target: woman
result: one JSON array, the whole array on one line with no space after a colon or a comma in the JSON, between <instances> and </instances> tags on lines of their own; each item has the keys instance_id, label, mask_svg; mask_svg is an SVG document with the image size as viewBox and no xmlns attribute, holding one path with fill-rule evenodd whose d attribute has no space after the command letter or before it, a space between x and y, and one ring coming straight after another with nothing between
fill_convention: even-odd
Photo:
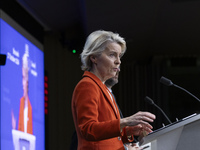
<instances>
[{"instance_id":1,"label":"woman","mask_svg":"<svg viewBox=\"0 0 200 150\"><path fill-rule=\"evenodd\" d=\"M124 149L123 143L129 142L133 141L133 135L141 136L143 132L147 133L151 132L152 126L147 122L153 122L155 116L148 112L139 112L129 117L124 118L120 119L119 111L115 102L110 92L104 84L107 79L114 77L117 72L121 63L120 59L126 51L126 44L123 38L116 34L112 32L103 31L99 30L94 32L89 35L86 42L82 54L81 52L82 70L85 71L83 75L83 79L79 82L75 88L72 99L72 112L78 138L78 150L91 150L95 149L100 150L115 150Z\"/></svg>"}]
</instances>

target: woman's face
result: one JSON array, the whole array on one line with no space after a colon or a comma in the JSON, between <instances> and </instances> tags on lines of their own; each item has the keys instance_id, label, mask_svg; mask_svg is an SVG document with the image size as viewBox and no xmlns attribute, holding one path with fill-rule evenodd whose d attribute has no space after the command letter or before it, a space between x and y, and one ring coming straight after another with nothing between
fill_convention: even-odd
<instances>
[{"instance_id":1,"label":"woman's face","mask_svg":"<svg viewBox=\"0 0 200 150\"><path fill-rule=\"evenodd\" d=\"M121 46L119 44L115 43L108 43L105 50L104 50L100 56L95 56L92 61L94 65L93 66L93 74L94 72L96 76L100 78L102 82L104 82L108 79L114 77L119 70L119 67L121 63L120 56L121 58Z\"/></svg>"}]
</instances>

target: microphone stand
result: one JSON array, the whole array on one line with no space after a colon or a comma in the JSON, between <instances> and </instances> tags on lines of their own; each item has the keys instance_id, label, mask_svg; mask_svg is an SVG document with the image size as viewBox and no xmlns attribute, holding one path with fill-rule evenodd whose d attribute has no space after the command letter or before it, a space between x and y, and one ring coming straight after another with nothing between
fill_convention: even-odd
<instances>
[{"instance_id":1,"label":"microphone stand","mask_svg":"<svg viewBox=\"0 0 200 150\"><path fill-rule=\"evenodd\" d=\"M200 102L200 100L195 96L191 93L185 89L175 84L170 80L162 76L160 80L161 83L167 86L173 86L182 90L187 93L194 98Z\"/></svg>"},{"instance_id":2,"label":"microphone stand","mask_svg":"<svg viewBox=\"0 0 200 150\"><path fill-rule=\"evenodd\" d=\"M159 106L154 103L154 102L150 97L146 96L145 99L149 104L153 105L161 111L161 112L165 117L170 124L172 123L165 113L164 112Z\"/></svg>"},{"instance_id":3,"label":"microphone stand","mask_svg":"<svg viewBox=\"0 0 200 150\"><path fill-rule=\"evenodd\" d=\"M187 93L200 102L200 100L195 96L191 93L185 89L175 84L171 85L175 87L176 87L186 92Z\"/></svg>"}]
</instances>

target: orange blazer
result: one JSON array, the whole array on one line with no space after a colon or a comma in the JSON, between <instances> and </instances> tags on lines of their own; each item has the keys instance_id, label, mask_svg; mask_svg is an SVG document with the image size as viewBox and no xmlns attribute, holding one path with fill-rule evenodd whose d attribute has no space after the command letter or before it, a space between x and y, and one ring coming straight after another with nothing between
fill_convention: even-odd
<instances>
[{"instance_id":1,"label":"orange blazer","mask_svg":"<svg viewBox=\"0 0 200 150\"><path fill-rule=\"evenodd\" d=\"M119 111L115 102L110 98L109 91L106 86L102 83L100 79L93 74L87 71L84 72L83 78L76 86L73 93L72 100L72 111L75 127L77 132L78 140L78 150L124 150L123 142L122 139L128 141L127 137L123 137L125 134L122 132L120 132L120 115Z\"/></svg>"},{"instance_id":2,"label":"orange blazer","mask_svg":"<svg viewBox=\"0 0 200 150\"><path fill-rule=\"evenodd\" d=\"M18 130L24 132L24 109L25 99L23 96L20 100L20 106L19 117ZM28 114L27 129L27 133L32 134L33 134L32 118L32 108L29 98L28 101Z\"/></svg>"}]
</instances>

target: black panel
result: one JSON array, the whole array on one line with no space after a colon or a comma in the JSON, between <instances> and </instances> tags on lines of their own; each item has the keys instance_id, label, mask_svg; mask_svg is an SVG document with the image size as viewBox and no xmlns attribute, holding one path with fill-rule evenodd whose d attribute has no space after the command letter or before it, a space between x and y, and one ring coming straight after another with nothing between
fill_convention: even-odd
<instances>
[{"instance_id":1,"label":"black panel","mask_svg":"<svg viewBox=\"0 0 200 150\"><path fill-rule=\"evenodd\" d=\"M12 18L20 25L26 30L39 41L42 43L43 43L44 34L44 30L42 26L23 8L14 0L0 0L0 8L5 12Z\"/></svg>"}]
</instances>

